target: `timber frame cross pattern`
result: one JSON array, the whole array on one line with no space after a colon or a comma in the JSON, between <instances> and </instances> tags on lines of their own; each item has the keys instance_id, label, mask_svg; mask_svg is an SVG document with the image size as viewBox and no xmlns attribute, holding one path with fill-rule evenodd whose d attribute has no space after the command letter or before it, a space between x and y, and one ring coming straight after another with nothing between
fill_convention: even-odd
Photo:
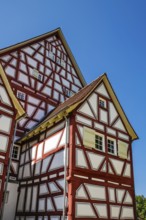
<instances>
[{"instance_id":1,"label":"timber frame cross pattern","mask_svg":"<svg viewBox=\"0 0 146 220\"><path fill-rule=\"evenodd\" d=\"M0 53L0 198L1 216L2 220L82 220L80 219L88 220L92 219L111 220L115 219L132 220L136 219L132 150L132 141L137 139L138 137L126 116L112 87L106 74L101 75L91 83L87 85L67 43L60 28L48 33L10 47L1 50Z\"/></svg>"}]
</instances>

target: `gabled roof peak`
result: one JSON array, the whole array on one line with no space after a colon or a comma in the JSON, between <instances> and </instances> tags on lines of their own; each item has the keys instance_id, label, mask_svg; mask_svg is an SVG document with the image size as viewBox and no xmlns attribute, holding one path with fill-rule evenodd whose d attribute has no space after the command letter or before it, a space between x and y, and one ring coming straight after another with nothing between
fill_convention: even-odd
<instances>
[{"instance_id":1,"label":"gabled roof peak","mask_svg":"<svg viewBox=\"0 0 146 220\"><path fill-rule=\"evenodd\" d=\"M60 27L56 29L46 33L33 38L27 40L22 42L8 47L0 50L0 56L1 56L5 55L14 51L16 51L24 47L26 47L30 45L38 42L52 36L57 36L61 41L71 61L81 81L84 87L86 84L86 82L84 78L76 61L74 57L66 40Z\"/></svg>"},{"instance_id":2,"label":"gabled roof peak","mask_svg":"<svg viewBox=\"0 0 146 220\"><path fill-rule=\"evenodd\" d=\"M47 32L41 35L39 35L35 37L33 37L24 41L17 43L13 45L9 46L5 48L0 49L0 55L6 53L6 52L18 49L22 47L24 47L32 43L36 43L35 42L46 38L47 37L51 37L49 36L59 33L57 32L62 32L61 29L62 28L59 28L55 29L49 32Z\"/></svg>"},{"instance_id":3,"label":"gabled roof peak","mask_svg":"<svg viewBox=\"0 0 146 220\"><path fill-rule=\"evenodd\" d=\"M14 94L12 89L7 78L7 76L6 76L4 71L0 63L0 76L1 76L7 91L11 99L14 106L17 111L16 119L18 120L19 119L23 117L25 117L26 114L24 110L20 104L18 100Z\"/></svg>"},{"instance_id":4,"label":"gabled roof peak","mask_svg":"<svg viewBox=\"0 0 146 220\"><path fill-rule=\"evenodd\" d=\"M107 89L107 90L111 97L113 102L116 107L123 122L132 140L139 138L137 136L137 135L132 127L125 114L115 94L109 81L106 73L105 73L99 77L95 80L83 88L77 93L73 96L69 98L64 102L62 103L52 112L38 125L25 136L20 141L26 140L27 138L31 137L36 134L42 131L48 127L52 126L54 123L59 121L63 119L63 117L67 117L67 115L73 111L77 106L90 96L90 95L98 85L102 82L104 83Z\"/></svg>"}]
</instances>

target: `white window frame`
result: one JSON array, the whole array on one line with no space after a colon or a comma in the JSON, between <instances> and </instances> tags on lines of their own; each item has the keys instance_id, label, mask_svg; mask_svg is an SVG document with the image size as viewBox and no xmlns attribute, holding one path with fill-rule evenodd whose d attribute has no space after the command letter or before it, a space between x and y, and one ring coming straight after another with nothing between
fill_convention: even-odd
<instances>
[{"instance_id":1,"label":"white window frame","mask_svg":"<svg viewBox=\"0 0 146 220\"><path fill-rule=\"evenodd\" d=\"M17 98L23 101L27 100L26 99L26 94L24 92L17 90Z\"/></svg>"},{"instance_id":2,"label":"white window frame","mask_svg":"<svg viewBox=\"0 0 146 220\"><path fill-rule=\"evenodd\" d=\"M112 137L107 137L107 150L108 154L115 155L117 156L117 152L116 139L110 138ZM114 153L109 152L108 149L108 140L115 142L114 143Z\"/></svg>"},{"instance_id":3,"label":"white window frame","mask_svg":"<svg viewBox=\"0 0 146 220\"><path fill-rule=\"evenodd\" d=\"M95 133L95 144L94 148L99 151L104 152L105 152L105 136L103 134L96 132ZM96 135L102 138L102 150L101 150L97 148L96 147Z\"/></svg>"},{"instance_id":4,"label":"white window frame","mask_svg":"<svg viewBox=\"0 0 146 220\"><path fill-rule=\"evenodd\" d=\"M99 98L99 107L103 108L107 108L107 105L106 100L100 97ZM104 102L104 106L100 105L100 101Z\"/></svg>"}]
</instances>

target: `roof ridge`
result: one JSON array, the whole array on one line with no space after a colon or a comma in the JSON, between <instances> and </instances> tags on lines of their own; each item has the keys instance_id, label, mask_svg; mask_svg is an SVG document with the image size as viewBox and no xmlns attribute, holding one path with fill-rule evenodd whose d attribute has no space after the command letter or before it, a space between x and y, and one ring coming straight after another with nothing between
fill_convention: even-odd
<instances>
[{"instance_id":1,"label":"roof ridge","mask_svg":"<svg viewBox=\"0 0 146 220\"><path fill-rule=\"evenodd\" d=\"M51 30L53 31L46 32L42 34L40 34L34 37L29 38L25 40L23 40L17 43L14 43L14 44L0 49L0 54L2 54L6 50L10 49L10 50L14 48L12 47L20 47L24 45L22 44L26 44L30 42L28 41L34 41L41 38L45 37L45 36L53 34L59 32L57 31L61 31L61 29L59 26L58 28Z\"/></svg>"},{"instance_id":2,"label":"roof ridge","mask_svg":"<svg viewBox=\"0 0 146 220\"><path fill-rule=\"evenodd\" d=\"M18 141L18 142L22 140L22 139L26 137L35 130L40 127L41 127L41 125L45 123L46 124L50 119L58 116L60 112L65 111L67 107L68 108L72 106L75 106L85 99L88 95L89 94L94 90L97 83L105 74L102 74L90 83L88 84L80 90L73 96L72 96L64 101L65 102L60 103L57 107L46 116L35 126L27 133L21 138ZM92 85L94 85L93 87L92 89ZM91 86L91 91L90 89ZM95 82L95 86L94 84ZM75 108L77 107L73 107Z\"/></svg>"},{"instance_id":3,"label":"roof ridge","mask_svg":"<svg viewBox=\"0 0 146 220\"><path fill-rule=\"evenodd\" d=\"M100 77L104 76L105 73L101 75L94 80L90 83L81 88L77 93L74 93L74 95L70 97L67 98L64 102L60 103L59 104L54 110L60 106L68 101L68 100L73 98L81 92L86 89L88 88L86 87L92 86L92 84L96 81L100 79L98 78L102 78ZM50 112L53 113L53 112L54 111Z\"/></svg>"},{"instance_id":4,"label":"roof ridge","mask_svg":"<svg viewBox=\"0 0 146 220\"><path fill-rule=\"evenodd\" d=\"M88 95L83 96L85 93L89 94L89 91L86 91L87 90L88 87L92 87L93 84L97 82L96 81L100 80L105 74L105 73L101 75L94 80L90 83L88 84L76 93L75 92L74 96L72 96L65 100L65 101L61 103L52 111L45 117L44 118L38 125L35 126L37 127L42 123L47 121L48 120L52 117L54 117L55 114L59 114L63 109L67 109L65 108L67 107L72 104L72 105L77 103L77 102L81 101L82 98L82 100ZM73 101L76 97L79 99L78 101L74 101L70 103L67 106L66 103L72 101L73 98ZM77 97L78 96L80 95L78 94L82 94L82 96L81 97ZM91 91L95 88L96 84L95 85L91 90ZM57 113L56 111L60 108L60 109ZM64 108L61 108L61 106L64 106ZM84 89L85 91L86 92L83 93ZM33 127L32 131L34 129Z\"/></svg>"}]
</instances>

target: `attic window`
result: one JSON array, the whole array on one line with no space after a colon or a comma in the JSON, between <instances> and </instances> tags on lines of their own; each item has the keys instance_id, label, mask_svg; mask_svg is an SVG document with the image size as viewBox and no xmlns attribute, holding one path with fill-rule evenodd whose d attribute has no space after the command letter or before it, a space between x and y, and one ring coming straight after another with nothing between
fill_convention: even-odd
<instances>
[{"instance_id":1,"label":"attic window","mask_svg":"<svg viewBox=\"0 0 146 220\"><path fill-rule=\"evenodd\" d=\"M25 100L26 94L22 92L18 91L17 92L17 98L21 100Z\"/></svg>"},{"instance_id":2,"label":"attic window","mask_svg":"<svg viewBox=\"0 0 146 220\"><path fill-rule=\"evenodd\" d=\"M104 99L100 98L99 101L99 106L103 108L106 108L106 101Z\"/></svg>"},{"instance_id":3,"label":"attic window","mask_svg":"<svg viewBox=\"0 0 146 220\"><path fill-rule=\"evenodd\" d=\"M38 72L38 70L34 69L33 70L32 75L37 79L41 81L43 80L43 75Z\"/></svg>"}]
</instances>

